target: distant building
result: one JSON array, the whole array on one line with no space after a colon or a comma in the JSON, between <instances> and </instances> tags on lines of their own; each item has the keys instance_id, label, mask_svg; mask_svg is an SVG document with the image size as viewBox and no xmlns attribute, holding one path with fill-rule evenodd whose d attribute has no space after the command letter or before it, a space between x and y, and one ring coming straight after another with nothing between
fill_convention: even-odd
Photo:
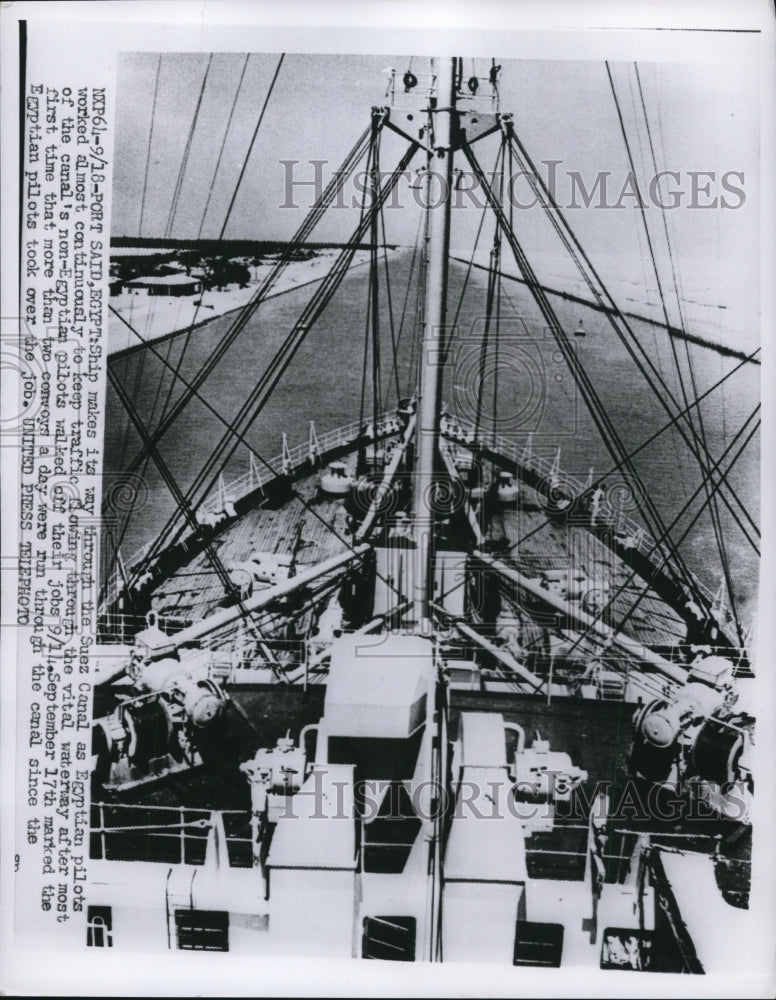
<instances>
[{"instance_id":1,"label":"distant building","mask_svg":"<svg viewBox=\"0 0 776 1000\"><path fill-rule=\"evenodd\" d=\"M133 294L142 294L162 296L186 296L200 294L202 290L202 282L198 277L175 273L170 275L139 277L126 282L124 286L127 291Z\"/></svg>"}]
</instances>

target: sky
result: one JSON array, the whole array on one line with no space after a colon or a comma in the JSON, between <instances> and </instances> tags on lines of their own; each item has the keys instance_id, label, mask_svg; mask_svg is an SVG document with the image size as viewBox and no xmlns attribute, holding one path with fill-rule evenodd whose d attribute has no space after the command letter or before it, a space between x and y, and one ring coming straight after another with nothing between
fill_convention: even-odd
<instances>
[{"instance_id":1,"label":"sky","mask_svg":"<svg viewBox=\"0 0 776 1000\"><path fill-rule=\"evenodd\" d=\"M203 53L128 53L121 56L118 81L112 229L113 236L218 238L228 214L225 238L289 240L315 197L312 185L295 187L290 197L299 207L288 207L287 180L310 181L315 176L311 160L322 160L325 184L368 123L371 106L384 103L390 66L401 75L410 66L421 79L430 64L425 57L285 54L237 194L235 190L257 120L280 58L273 54ZM646 211L658 272L666 286L673 271L687 301L701 301L705 336L735 337L737 347L757 341L759 206L759 79L757 67L737 57L724 67L717 62L646 62L638 64L612 62L610 69L637 176L644 192L653 173L651 141L658 170L679 172L663 181L663 201L676 189L681 193L680 207L664 213L652 203ZM556 160L558 200L595 263L624 295L630 286L656 290L642 216L631 193L619 198L628 178L629 162L605 62L495 59L500 65L500 108L514 114L516 131L536 164ZM539 208L515 210L515 226L542 280L555 284L572 275ZM402 183L396 196L402 208L386 211L387 241L412 245L419 227L418 191ZM358 209L331 209L309 239L322 242L344 242L357 222ZM453 219L452 245L464 254L479 223L480 213L463 193ZM572 173L576 172L589 190L602 171L607 173L607 206L572 207ZM404 149L397 136L384 135L380 167L390 169ZM485 170L493 168L498 139L492 138L477 146ZM464 76L487 76L491 61L464 59ZM515 192L524 204L529 192L519 185ZM480 252L487 254L487 230ZM694 183L691 172L704 172Z\"/></svg>"}]
</instances>

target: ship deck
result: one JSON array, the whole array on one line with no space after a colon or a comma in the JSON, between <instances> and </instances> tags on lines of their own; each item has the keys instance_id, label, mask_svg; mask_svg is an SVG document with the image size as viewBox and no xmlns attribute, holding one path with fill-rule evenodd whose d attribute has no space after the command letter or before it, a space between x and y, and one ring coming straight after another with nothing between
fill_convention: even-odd
<instances>
[{"instance_id":1,"label":"ship deck","mask_svg":"<svg viewBox=\"0 0 776 1000\"><path fill-rule=\"evenodd\" d=\"M279 508L262 505L248 511L226 529L214 540L213 546L226 569L256 553L270 553L278 555L294 555L297 571L344 552L349 547L345 511L342 498L330 498L320 493L317 474L299 480L295 485L295 495ZM195 621L207 615L223 604L224 590L209 562L207 554L202 552L162 583L153 593L151 601L153 610L164 617ZM355 469L356 455L348 457L349 468Z\"/></svg>"},{"instance_id":2,"label":"ship deck","mask_svg":"<svg viewBox=\"0 0 776 1000\"><path fill-rule=\"evenodd\" d=\"M606 587L611 600L608 616L612 624L621 623L624 635L650 647L670 647L684 641L686 625L676 612L615 553L583 525L548 518L542 495L523 483L521 496L516 507L497 510L490 517L487 539L494 546L506 546L510 554L507 560L528 577L540 577L548 571L572 569L590 579L598 589Z\"/></svg>"},{"instance_id":3,"label":"ship deck","mask_svg":"<svg viewBox=\"0 0 776 1000\"><path fill-rule=\"evenodd\" d=\"M454 691L449 692L449 731L451 739L457 739L461 712L498 712L506 722L521 725L530 741L537 733L555 749L563 749L589 775L569 802L557 806L553 831L534 832L527 846L527 873L549 887L560 878L570 891L584 879L589 807L597 792L605 787L609 796L609 843L605 855L607 883L622 883L627 877L629 860L639 834L648 834L652 843L715 855L717 883L729 903L742 908L748 905L751 839L736 835L736 825L729 821L684 815L680 821L662 821L650 814L628 774L629 725L633 704L557 697L548 703L545 697L508 692ZM303 727L321 719L325 693L323 686L303 687L271 684L249 684L231 691L228 734L217 762L162 776L132 787L93 790L90 854L96 859L204 864L208 828L195 825L216 809L224 814L230 866L242 868L251 867L249 785L238 766L261 746L271 746L289 731L296 741ZM102 691L100 710L110 708L111 693ZM184 822L188 824L185 840L179 833Z\"/></svg>"},{"instance_id":4,"label":"ship deck","mask_svg":"<svg viewBox=\"0 0 776 1000\"><path fill-rule=\"evenodd\" d=\"M606 619L615 628L621 622L624 635L652 648L669 649L685 640L686 624L671 606L611 548L586 526L572 519L558 520L548 518L545 497L521 480L521 494L517 504L489 511L485 535L490 547L507 552L503 559L531 578L540 578L549 571L580 572L611 600ZM297 572L346 551L351 545L344 499L323 495L319 487L320 471L296 479L293 496L279 507L263 502L242 514L217 535L212 543L227 570L259 552L293 556ZM180 622L198 621L224 604L224 591L204 551L199 553L157 586L151 596L151 606L160 616ZM355 472L357 456L354 450L341 457L351 473Z\"/></svg>"}]
</instances>

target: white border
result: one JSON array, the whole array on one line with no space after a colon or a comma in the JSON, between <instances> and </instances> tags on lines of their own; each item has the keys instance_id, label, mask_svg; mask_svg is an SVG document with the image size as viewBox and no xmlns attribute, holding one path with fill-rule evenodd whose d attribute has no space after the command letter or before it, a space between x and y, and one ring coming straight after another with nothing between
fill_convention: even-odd
<instances>
[{"instance_id":1,"label":"white border","mask_svg":"<svg viewBox=\"0 0 776 1000\"><path fill-rule=\"evenodd\" d=\"M763 553L758 660L762 674L769 669L776 643L776 581L773 570L773 512L776 508L776 472L772 461L776 405L769 375L775 366L776 298L774 294L776 182L776 67L772 5L766 0L736 3L694 0L654 3L507 2L379 0L248 2L191 3L174 0L129 0L123 3L3 3L2 18L2 209L3 259L1 316L13 314L17 284L15 219L18 134L18 70L17 21L27 19L30 33L45 22L80 22L84 39L92 38L107 50L332 51L375 54L384 51L452 51L462 47L471 55L503 53L519 58L523 47L530 58L567 58L574 29L585 30L585 56L610 49L613 31L622 50L659 51L662 58L685 58L689 50L712 61L724 51L726 37L713 32L733 28L762 30L762 186L763 213L761 271L763 350ZM756 831L752 903L763 933L761 969L743 968L727 976L686 977L517 970L491 966L434 966L277 959L260 963L234 956L168 954L146 961L140 956L56 954L43 942L34 954L10 951L14 912L7 901L0 912L0 991L20 995L241 995L588 996L773 996L776 983L776 853L769 842L776 827L776 797L772 788L759 787L754 822ZM3 667L0 718L2 739L0 801L2 855L0 901L12 900L13 822L14 685L16 672ZM776 753L775 699L772 685L761 701L765 707L758 731L757 774L769 776ZM2 663L16 663L12 636L3 636ZM14 489L4 469L4 496ZM13 383L2 386L7 393L17 391Z\"/></svg>"}]
</instances>

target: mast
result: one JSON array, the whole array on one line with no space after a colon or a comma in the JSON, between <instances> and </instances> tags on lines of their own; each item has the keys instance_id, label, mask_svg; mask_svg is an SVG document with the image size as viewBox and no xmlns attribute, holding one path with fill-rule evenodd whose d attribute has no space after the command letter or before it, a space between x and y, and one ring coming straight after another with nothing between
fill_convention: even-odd
<instances>
[{"instance_id":1,"label":"mast","mask_svg":"<svg viewBox=\"0 0 776 1000\"><path fill-rule=\"evenodd\" d=\"M433 155L429 157L427 209L429 216L429 251L426 281L426 311L421 351L416 435L417 451L413 488L413 533L415 544L415 571L413 575L413 605L415 625L425 632L424 623L429 619L429 603L433 596L434 476L438 445L441 398L442 352L444 348L450 228L450 207L453 151L451 139L454 133L456 58L438 59L436 105L430 109ZM438 198L433 197L432 186L439 183Z\"/></svg>"}]
</instances>

